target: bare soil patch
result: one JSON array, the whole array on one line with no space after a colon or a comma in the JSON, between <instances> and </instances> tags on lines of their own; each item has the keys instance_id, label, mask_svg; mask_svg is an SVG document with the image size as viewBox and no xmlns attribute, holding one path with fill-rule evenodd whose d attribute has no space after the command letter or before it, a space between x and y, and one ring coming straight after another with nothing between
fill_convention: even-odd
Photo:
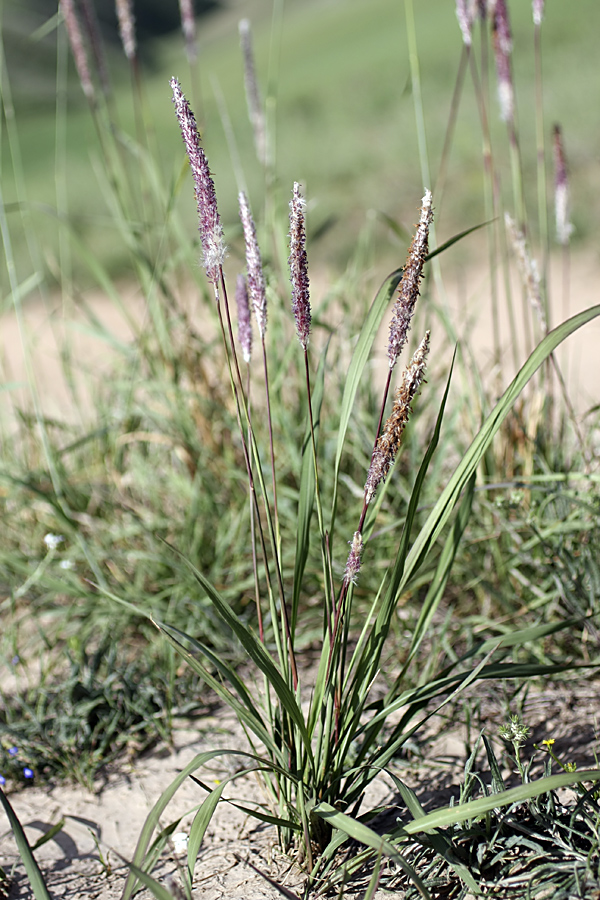
<instances>
[{"instance_id":1,"label":"bare soil patch","mask_svg":"<svg viewBox=\"0 0 600 900\"><path fill-rule=\"evenodd\" d=\"M34 785L9 797L32 843L64 817L64 830L35 853L53 898L115 900L120 896L128 871L125 860L131 859L146 816L166 786L198 752L219 747L244 749L244 736L227 709L219 709L216 714L177 728L173 748L159 747L146 756L107 774L94 793L73 785ZM302 873L278 846L275 828L256 822L230 804L219 804L201 849L195 872L195 896L207 900L274 900L282 895L255 870L257 869L300 896L305 882ZM523 757L533 752L533 744L552 737L559 757L582 768L594 767L600 748L600 686L596 682L552 685L531 691L523 703L522 716L532 731ZM466 756L467 732L456 709L442 717L438 716L422 730L408 752L392 766L396 774L413 788L427 812L457 798ZM470 698L478 709L470 739L483 724L492 740L506 719L506 708L499 692L490 687L483 696ZM163 827L182 816L176 831L187 833L192 819L191 813L205 794L190 778L181 787L160 821ZM0 863L7 871L16 866L9 900L28 900L33 897L12 836L7 831L0 838ZM379 827L392 824L398 818L410 818L385 775L376 782L366 805L389 804L389 814L379 820ZM173 842L153 872L159 881L172 889L186 854ZM247 804L265 800L256 776L248 775L235 782L226 796ZM218 759L202 771L203 780L215 783L231 772L241 757L223 765ZM367 883L361 879L344 892L347 897L362 897ZM404 895L399 877L389 885L400 900ZM513 771L503 771L507 786L516 783ZM146 900L151 896L145 889L138 896Z\"/></svg>"}]
</instances>

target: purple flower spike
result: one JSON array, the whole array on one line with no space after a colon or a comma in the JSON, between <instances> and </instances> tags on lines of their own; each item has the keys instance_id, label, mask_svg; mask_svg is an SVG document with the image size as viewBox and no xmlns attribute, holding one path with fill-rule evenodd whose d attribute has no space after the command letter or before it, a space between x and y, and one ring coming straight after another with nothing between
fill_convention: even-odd
<instances>
[{"instance_id":1,"label":"purple flower spike","mask_svg":"<svg viewBox=\"0 0 600 900\"><path fill-rule=\"evenodd\" d=\"M59 0L60 11L63 17L69 42L82 88L86 97L90 102L96 98L90 73L85 45L82 33L75 9L74 0Z\"/></svg>"},{"instance_id":2,"label":"purple flower spike","mask_svg":"<svg viewBox=\"0 0 600 900\"><path fill-rule=\"evenodd\" d=\"M34 777L34 773L32 769L28 767L24 767L23 770L23 774L26 779L33 779Z\"/></svg>"},{"instance_id":3,"label":"purple flower spike","mask_svg":"<svg viewBox=\"0 0 600 900\"><path fill-rule=\"evenodd\" d=\"M252 348L252 332L248 293L246 278L240 273L237 278L235 294L238 314L238 337L242 351L243 358L246 363L250 363Z\"/></svg>"},{"instance_id":4,"label":"purple flower spike","mask_svg":"<svg viewBox=\"0 0 600 900\"><path fill-rule=\"evenodd\" d=\"M132 0L116 0L116 9L120 36L126 57L130 62L136 57L136 45L135 22Z\"/></svg>"},{"instance_id":5,"label":"purple flower spike","mask_svg":"<svg viewBox=\"0 0 600 900\"><path fill-rule=\"evenodd\" d=\"M570 206L568 175L562 135L562 131L559 125L555 125L553 129L554 182L555 192L555 212L556 234L559 244L567 245L574 229L569 217L569 204Z\"/></svg>"},{"instance_id":6,"label":"purple flower spike","mask_svg":"<svg viewBox=\"0 0 600 900\"><path fill-rule=\"evenodd\" d=\"M311 322L311 311L309 295L309 283L307 262L304 212L305 202L300 193L300 185L294 182L292 198L290 205L290 253L289 260L292 289L292 308L295 319L298 338L303 349L307 351Z\"/></svg>"},{"instance_id":7,"label":"purple flower spike","mask_svg":"<svg viewBox=\"0 0 600 900\"><path fill-rule=\"evenodd\" d=\"M215 188L205 154L201 146L195 118L176 78L172 78L170 82L173 93L173 100L183 139L193 176L199 223L199 230L203 251L203 262L209 280L217 287L226 250L223 238L223 232L217 206Z\"/></svg>"},{"instance_id":8,"label":"purple flower spike","mask_svg":"<svg viewBox=\"0 0 600 900\"><path fill-rule=\"evenodd\" d=\"M463 38L464 45L470 48L472 40L473 14L474 12L472 4L469 3L469 0L456 0L456 15Z\"/></svg>"},{"instance_id":9,"label":"purple flower spike","mask_svg":"<svg viewBox=\"0 0 600 900\"><path fill-rule=\"evenodd\" d=\"M240 218L243 226L248 279L248 294L256 319L261 340L264 340L267 322L267 314L266 291L262 265L262 261L256 233L256 229L247 197L244 192L240 192L238 197L239 203Z\"/></svg>"},{"instance_id":10,"label":"purple flower spike","mask_svg":"<svg viewBox=\"0 0 600 900\"><path fill-rule=\"evenodd\" d=\"M514 92L510 60L512 51L512 39L509 22L506 0L496 0L493 16L493 40L497 74L500 109L502 121L512 122L514 118Z\"/></svg>"},{"instance_id":11,"label":"purple flower spike","mask_svg":"<svg viewBox=\"0 0 600 900\"><path fill-rule=\"evenodd\" d=\"M186 51L189 61L193 63L197 57L196 32L196 25L193 4L193 0L179 0L181 23L186 46Z\"/></svg>"},{"instance_id":12,"label":"purple flower spike","mask_svg":"<svg viewBox=\"0 0 600 900\"><path fill-rule=\"evenodd\" d=\"M533 21L536 26L540 26L542 22L544 14L544 10L545 0L533 0L532 6L533 16Z\"/></svg>"},{"instance_id":13,"label":"purple flower spike","mask_svg":"<svg viewBox=\"0 0 600 900\"><path fill-rule=\"evenodd\" d=\"M423 267L428 251L428 241L429 229L433 218L432 195L430 191L426 190L422 203L420 221L411 245L399 289L399 294L395 304L390 325L388 351L389 368L393 369L406 342L417 299L419 295L419 287L423 272Z\"/></svg>"}]
</instances>

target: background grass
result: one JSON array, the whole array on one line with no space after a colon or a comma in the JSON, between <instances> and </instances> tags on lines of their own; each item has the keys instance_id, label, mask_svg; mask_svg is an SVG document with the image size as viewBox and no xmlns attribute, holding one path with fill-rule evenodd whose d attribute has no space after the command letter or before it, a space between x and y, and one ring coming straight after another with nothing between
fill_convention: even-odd
<instances>
[{"instance_id":1,"label":"background grass","mask_svg":"<svg viewBox=\"0 0 600 900\"><path fill-rule=\"evenodd\" d=\"M225 223L236 222L236 183L214 93L215 82L222 93L241 153L253 203L261 204L264 184L260 168L247 151L253 141L246 113L241 60L238 47L237 20L242 14L251 16L259 78L271 101L276 122L277 174L282 185L301 180L311 201L311 228L337 223L325 240L313 247L313 263L346 264L369 209L382 212L412 228L416 193L422 190L417 149L403 6L391 0L328 2L295 2L276 4L273 16L269 0L258 0L200 20L201 113L205 144L219 189L219 201ZM58 280L55 167L68 171L64 215L112 272L126 276L130 262L120 247L95 169L98 154L94 129L70 61L67 97L59 96L59 106L66 104L69 116L57 125L56 106L46 95L44 103L31 107L31 92L18 91L26 65L24 56L7 71L18 120L23 173L33 223L45 252L45 272ZM577 241L584 239L598 219L594 108L600 98L595 75L595 40L600 14L592 0L577 0L576 7L550 6L543 32L545 101L547 120L562 123L570 160ZM432 172L437 171L462 41L450 0L430 0L415 8L423 97ZM469 87L462 104L443 205L436 210L439 240L484 219L477 110ZM172 74L189 80L180 37L176 33L153 46L151 67L144 76L144 97L152 115L153 143L165 183L171 175L173 159L180 156L177 132L173 129L168 80ZM515 44L514 57L527 192L534 210L536 156L533 111L533 27L528 3L511 8ZM134 114L128 71L113 49L115 102L121 124L133 132ZM3 179L6 204L24 199L11 182L11 158L6 125L2 137ZM392 256L398 247L393 235L384 225L378 231L378 254ZM181 198L190 230L195 227L193 205ZM499 140L504 131L496 114L490 117L494 135ZM43 57L39 42L31 45L31 55ZM63 36L58 56L69 53ZM506 168L500 173L509 187L509 174ZM492 111L495 106L495 86L492 78ZM47 79L56 79L54 71L46 69Z\"/></svg>"}]
</instances>

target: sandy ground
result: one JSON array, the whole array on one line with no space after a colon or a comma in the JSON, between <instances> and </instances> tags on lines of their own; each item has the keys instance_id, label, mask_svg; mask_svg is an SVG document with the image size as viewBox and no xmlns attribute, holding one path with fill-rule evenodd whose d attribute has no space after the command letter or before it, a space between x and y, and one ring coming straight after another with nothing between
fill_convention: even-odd
<instances>
[{"instance_id":1,"label":"sandy ground","mask_svg":"<svg viewBox=\"0 0 600 900\"><path fill-rule=\"evenodd\" d=\"M199 752L219 746L244 749L244 738L227 709L196 724L187 723L176 731L174 749L163 747L105 777L94 794L75 786L33 786L9 797L32 843L63 817L66 821L63 830L35 853L53 898L116 900L120 895L128 871L122 857L130 860L147 813L170 781ZM278 847L274 828L255 822L231 804L219 805L204 840L195 870L194 896L203 900L274 900L281 895L251 865L301 896L304 877ZM556 738L555 750L563 760L577 763L580 769L594 766L594 755L600 751L600 691L598 683L550 686L542 692L531 693L524 705L523 718L532 728L525 759L533 746L548 737ZM444 719L437 717L418 734L410 755L396 761L391 768L414 789L426 811L447 804L452 796L456 797L465 760L465 731L454 712ZM183 816L175 832L188 833L192 810L205 794L191 779L186 780L160 820L163 827ZM28 900L33 897L11 835L7 832L0 836L0 863L8 873L15 864L10 900ZM507 717L498 690L480 688L478 700L488 735L493 738ZM185 854L172 843L154 870L155 877L173 891ZM367 798L370 805L389 804L394 818L410 818L387 778L382 775ZM255 776L243 776L227 795L246 804L264 799ZM204 781L213 783L241 767L241 756L222 766L217 759L201 772ZM359 880L345 891L345 898L363 897L367 880ZM394 895L400 900L405 895L396 880ZM138 896L145 899L151 895L143 890Z\"/></svg>"},{"instance_id":2,"label":"sandy ground","mask_svg":"<svg viewBox=\"0 0 600 900\"><path fill-rule=\"evenodd\" d=\"M72 419L74 402L64 371L60 350L69 347L79 399L79 414L84 416L90 385L108 374L115 353L126 348L132 337L132 328L125 316L103 293L91 292L83 299L97 324L90 324L90 316L79 309L63 311L59 297L26 303L20 322L13 311L0 318L0 380L6 387L0 400L5 412L11 405L32 407L32 393L29 385L34 381L41 408L50 418ZM483 247L475 255L476 263L464 268L457 264L445 267L443 290L434 287L433 299L446 313L455 335L468 349L487 384L494 383L494 347L490 278ZM599 317L574 334L557 353L573 405L580 415L600 401L600 355L597 351L600 341L600 321ZM558 288L551 302L551 326L586 308L600 303L600 253L595 248L578 251L570 261L569 292ZM500 383L505 387L516 372L515 357L520 367L533 346L524 325L522 292L517 274L512 272L512 287L517 347L513 346L508 312L501 283L498 314L501 367ZM452 345L435 315L429 316L421 303L420 316L424 327L433 327L431 360L444 364L450 359ZM122 302L135 326L143 326L147 315L144 301L132 287L121 287ZM312 277L312 294L315 307L330 284L327 275L321 272ZM386 368L387 318L375 351L382 370ZM562 285L563 266L560 257L552 259L552 284ZM197 310L193 315L195 325L201 334L211 327Z\"/></svg>"}]
</instances>

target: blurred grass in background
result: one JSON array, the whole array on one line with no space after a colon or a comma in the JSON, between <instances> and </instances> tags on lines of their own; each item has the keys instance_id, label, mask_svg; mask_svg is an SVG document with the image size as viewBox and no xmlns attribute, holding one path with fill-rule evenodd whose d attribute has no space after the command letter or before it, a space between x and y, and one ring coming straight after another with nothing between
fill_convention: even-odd
<instances>
[{"instance_id":1,"label":"blurred grass in background","mask_svg":"<svg viewBox=\"0 0 600 900\"><path fill-rule=\"evenodd\" d=\"M411 229L416 195L422 194L403 7L395 0L354 0L274 3L269 0L249 0L199 19L200 87L194 86L205 146L214 172L224 223L236 223L236 183L215 92L222 95L242 158L252 200L260 202L264 187L262 171L250 152L252 134L246 111L237 23L241 15L251 17L259 78L276 124L276 173L281 184L302 180L311 199L311 227L334 226L313 249L313 264L334 262L336 268L346 264L369 209L384 213ZM70 59L68 80L63 83L53 67L54 31L35 40L21 34L18 56L11 56L3 84L13 92L27 196L20 198L12 176L11 150L5 125L1 138L5 203L26 202L32 211L25 221L39 233L44 249L45 274L58 281L55 168L63 165L68 173L63 215L113 273L126 276L130 263L120 244L94 168L98 153L93 124ZM570 161L576 240L585 240L599 213L597 127L593 111L599 99L595 42L600 14L592 0L577 0L576 5L551 4L543 30L545 104L548 128L554 120L563 126ZM431 171L437 173L461 49L461 37L451 0L430 0L416 5L415 15ZM468 83L462 100L442 207L436 208L439 241L483 219L480 129L471 87ZM180 32L145 44L144 96L152 119L153 138L166 183L181 152L173 125L168 80L173 73L189 83L189 72ZM514 60L527 196L534 210L536 175L533 80L533 28L529 3L513 3ZM134 113L129 70L117 45L109 48L118 119L126 132L134 133ZM26 4L7 3L4 20L41 25L42 19L26 19ZM383 223L378 232L378 254L392 255L399 245ZM19 269L27 268L24 235L13 232ZM64 32L59 35L59 69L67 65L68 49ZM504 129L498 115L491 115L492 133L501 141ZM184 196L185 217L191 230L195 227L194 208ZM492 73L490 89L495 110L495 80ZM500 172L508 184L510 172Z\"/></svg>"}]
</instances>

